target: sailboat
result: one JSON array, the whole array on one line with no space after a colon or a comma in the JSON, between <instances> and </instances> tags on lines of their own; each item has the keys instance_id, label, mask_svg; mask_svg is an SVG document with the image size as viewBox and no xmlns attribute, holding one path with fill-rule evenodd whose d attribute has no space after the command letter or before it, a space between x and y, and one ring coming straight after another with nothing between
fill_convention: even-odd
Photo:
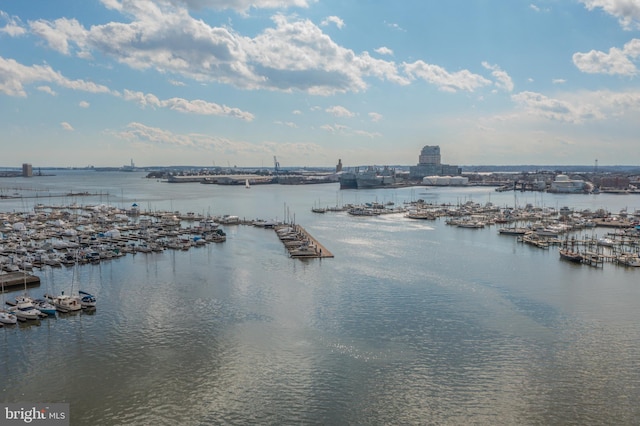
<instances>
[{"instance_id":1,"label":"sailboat","mask_svg":"<svg viewBox=\"0 0 640 426\"><path fill-rule=\"evenodd\" d=\"M97 304L95 296L87 292L83 291L80 290L79 293L81 302L81 306L83 309L88 308L95 308Z\"/></svg>"},{"instance_id":2,"label":"sailboat","mask_svg":"<svg viewBox=\"0 0 640 426\"><path fill-rule=\"evenodd\" d=\"M22 306L24 307L31 306L36 309L42 314L41 316L45 317L49 315L55 315L56 311L55 307L45 299L34 299L29 296L27 290L26 275L27 277L26 271L24 271L24 294L15 298L17 306Z\"/></svg>"},{"instance_id":3,"label":"sailboat","mask_svg":"<svg viewBox=\"0 0 640 426\"><path fill-rule=\"evenodd\" d=\"M76 296L65 295L63 290L60 295L54 296L46 294L45 297L47 299L54 305L57 311L65 313L78 311L82 309L80 298ZM75 277L77 266L77 261L73 269L72 281L72 293L73 291L73 282L75 281Z\"/></svg>"},{"instance_id":4,"label":"sailboat","mask_svg":"<svg viewBox=\"0 0 640 426\"><path fill-rule=\"evenodd\" d=\"M248 179L245 179L245 187L246 189L250 189L250 184Z\"/></svg>"},{"instance_id":5,"label":"sailboat","mask_svg":"<svg viewBox=\"0 0 640 426\"><path fill-rule=\"evenodd\" d=\"M17 318L14 314L3 309L4 310L0 310L0 324L4 324L8 325L17 323ZM2 290L3 306L5 301L4 290L4 282L2 279Z\"/></svg>"}]
</instances>

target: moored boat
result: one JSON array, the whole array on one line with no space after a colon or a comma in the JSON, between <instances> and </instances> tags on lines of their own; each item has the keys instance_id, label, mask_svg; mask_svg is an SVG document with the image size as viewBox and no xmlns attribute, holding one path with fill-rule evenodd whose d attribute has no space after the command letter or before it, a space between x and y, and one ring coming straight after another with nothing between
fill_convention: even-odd
<instances>
[{"instance_id":1,"label":"moored boat","mask_svg":"<svg viewBox=\"0 0 640 426\"><path fill-rule=\"evenodd\" d=\"M619 264L626 266L636 267L640 267L640 255L633 253L624 253L616 257L616 262Z\"/></svg>"},{"instance_id":2,"label":"moored boat","mask_svg":"<svg viewBox=\"0 0 640 426\"><path fill-rule=\"evenodd\" d=\"M4 311L0 311L0 324L10 325L12 324L16 324L17 322L17 318L15 314L9 312L2 310Z\"/></svg>"},{"instance_id":3,"label":"moored boat","mask_svg":"<svg viewBox=\"0 0 640 426\"><path fill-rule=\"evenodd\" d=\"M64 313L72 312L81 310L82 308L80 300L78 297L73 297L62 293L60 296L45 295L45 298L49 299L54 306L55 306L57 311Z\"/></svg>"},{"instance_id":4,"label":"moored boat","mask_svg":"<svg viewBox=\"0 0 640 426\"><path fill-rule=\"evenodd\" d=\"M25 305L26 304L30 304L36 309L45 315L55 315L56 311L55 306L43 299L34 299L25 294L21 296L16 296L16 302L15 306L19 306L21 304Z\"/></svg>"},{"instance_id":5,"label":"moored boat","mask_svg":"<svg viewBox=\"0 0 640 426\"><path fill-rule=\"evenodd\" d=\"M81 307L84 308L95 308L97 304L96 297L91 294L87 292L83 291L79 291Z\"/></svg>"},{"instance_id":6,"label":"moored boat","mask_svg":"<svg viewBox=\"0 0 640 426\"><path fill-rule=\"evenodd\" d=\"M522 235L526 234L531 231L530 229L521 227L503 227L499 229L498 230L499 234L504 235Z\"/></svg>"},{"instance_id":7,"label":"moored boat","mask_svg":"<svg viewBox=\"0 0 640 426\"><path fill-rule=\"evenodd\" d=\"M17 319L22 321L29 320L36 320L40 318L43 314L37 309L34 306L31 302L22 302L17 304L9 309L9 312L15 315Z\"/></svg>"},{"instance_id":8,"label":"moored boat","mask_svg":"<svg viewBox=\"0 0 640 426\"><path fill-rule=\"evenodd\" d=\"M575 252L569 249L560 249L559 252L560 258L563 260L569 261L571 262L578 263L582 262L583 258L582 254L578 252Z\"/></svg>"}]
</instances>

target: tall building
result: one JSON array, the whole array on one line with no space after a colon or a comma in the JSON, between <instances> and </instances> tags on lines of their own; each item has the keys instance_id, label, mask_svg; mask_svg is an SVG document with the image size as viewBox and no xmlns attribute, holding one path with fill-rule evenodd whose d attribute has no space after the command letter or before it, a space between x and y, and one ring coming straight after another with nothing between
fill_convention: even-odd
<instances>
[{"instance_id":1,"label":"tall building","mask_svg":"<svg viewBox=\"0 0 640 426\"><path fill-rule=\"evenodd\" d=\"M440 146L425 146L422 150L419 157L419 164L426 165L441 165L441 161Z\"/></svg>"},{"instance_id":2,"label":"tall building","mask_svg":"<svg viewBox=\"0 0 640 426\"><path fill-rule=\"evenodd\" d=\"M32 165L27 163L23 163L22 166L22 176L25 177L32 177L33 175Z\"/></svg>"},{"instance_id":3,"label":"tall building","mask_svg":"<svg viewBox=\"0 0 640 426\"><path fill-rule=\"evenodd\" d=\"M421 179L427 176L443 176L447 175L454 176L461 174L461 169L456 165L441 164L441 160L440 147L427 145L422 148L419 157L419 163L415 166L410 166L410 179Z\"/></svg>"}]
</instances>

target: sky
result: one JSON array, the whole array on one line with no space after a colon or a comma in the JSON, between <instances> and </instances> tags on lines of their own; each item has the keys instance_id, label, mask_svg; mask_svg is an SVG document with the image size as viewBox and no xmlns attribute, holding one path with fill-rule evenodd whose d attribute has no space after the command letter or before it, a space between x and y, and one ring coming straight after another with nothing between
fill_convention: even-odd
<instances>
[{"instance_id":1,"label":"sky","mask_svg":"<svg viewBox=\"0 0 640 426\"><path fill-rule=\"evenodd\" d=\"M392 0L0 0L0 167L18 167L25 162L37 167L122 166L133 160L137 166L205 165L273 168L275 156L282 167L334 166L340 158L344 165L415 165L424 145L440 145L443 163L462 165L640 165L640 84L640 0Z\"/></svg>"}]
</instances>

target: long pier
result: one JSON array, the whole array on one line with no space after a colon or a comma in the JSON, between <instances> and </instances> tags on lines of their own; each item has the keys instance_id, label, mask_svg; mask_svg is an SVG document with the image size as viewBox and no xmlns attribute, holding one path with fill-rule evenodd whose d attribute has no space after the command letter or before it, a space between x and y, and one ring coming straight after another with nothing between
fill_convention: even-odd
<instances>
[{"instance_id":1,"label":"long pier","mask_svg":"<svg viewBox=\"0 0 640 426\"><path fill-rule=\"evenodd\" d=\"M332 258L335 256L331 252L301 226L297 225L299 231L306 236L306 238L312 242L313 246L315 246L318 253L317 257L322 258Z\"/></svg>"},{"instance_id":2,"label":"long pier","mask_svg":"<svg viewBox=\"0 0 640 426\"><path fill-rule=\"evenodd\" d=\"M7 273L0 274L0 282L5 290L12 289L18 287L22 287L26 286L31 287L40 285L40 279L37 275L26 274L23 272L11 272Z\"/></svg>"},{"instance_id":3,"label":"long pier","mask_svg":"<svg viewBox=\"0 0 640 426\"><path fill-rule=\"evenodd\" d=\"M334 256L330 251L301 226L297 225L281 225L274 227L277 234L289 252L289 255L294 258L333 258Z\"/></svg>"}]
</instances>

